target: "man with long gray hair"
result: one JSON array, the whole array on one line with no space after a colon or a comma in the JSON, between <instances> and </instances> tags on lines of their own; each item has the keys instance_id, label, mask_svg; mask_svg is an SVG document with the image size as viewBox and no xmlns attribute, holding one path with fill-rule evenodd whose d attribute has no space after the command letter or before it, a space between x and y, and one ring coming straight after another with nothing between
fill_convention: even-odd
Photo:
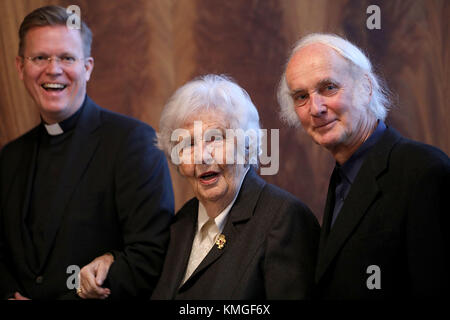
<instances>
[{"instance_id":1,"label":"man with long gray hair","mask_svg":"<svg viewBox=\"0 0 450 320\"><path fill-rule=\"evenodd\" d=\"M434 147L406 139L395 130L384 123L389 107L389 96L383 84L373 71L370 61L359 48L343 38L329 34L311 34L299 40L290 55L278 89L278 100L281 107L281 117L289 124L300 127L318 144L330 152L336 162L330 181L323 220L315 277L317 298L326 299L359 299L440 296L449 285L448 266L448 234L444 230L448 225L449 204L446 198L450 189L450 161L446 154Z\"/></svg>"}]
</instances>

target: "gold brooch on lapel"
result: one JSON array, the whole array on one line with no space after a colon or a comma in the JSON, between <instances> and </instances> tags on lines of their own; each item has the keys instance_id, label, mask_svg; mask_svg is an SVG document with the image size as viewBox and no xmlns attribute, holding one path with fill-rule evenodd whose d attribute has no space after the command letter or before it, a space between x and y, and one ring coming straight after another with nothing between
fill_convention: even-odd
<instances>
[{"instance_id":1,"label":"gold brooch on lapel","mask_svg":"<svg viewBox=\"0 0 450 320\"><path fill-rule=\"evenodd\" d=\"M226 239L224 234L220 234L215 242L216 246L217 244L218 249L222 249L224 246L226 242Z\"/></svg>"}]
</instances>

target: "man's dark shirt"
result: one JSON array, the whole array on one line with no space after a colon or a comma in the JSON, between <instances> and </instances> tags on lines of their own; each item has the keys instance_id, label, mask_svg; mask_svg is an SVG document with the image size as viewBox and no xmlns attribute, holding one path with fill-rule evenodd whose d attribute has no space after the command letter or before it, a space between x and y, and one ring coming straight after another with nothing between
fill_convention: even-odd
<instances>
[{"instance_id":1,"label":"man's dark shirt","mask_svg":"<svg viewBox=\"0 0 450 320\"><path fill-rule=\"evenodd\" d=\"M376 128L372 134L343 165L336 164L335 168L332 175L332 179L334 179L335 191L334 196L334 206L333 215L331 223L331 227L332 227L342 207L354 181L370 149L378 142L386 128L384 122L380 120Z\"/></svg>"},{"instance_id":2,"label":"man's dark shirt","mask_svg":"<svg viewBox=\"0 0 450 320\"><path fill-rule=\"evenodd\" d=\"M45 259L43 251L45 247L46 228L48 224L52 219L50 215L51 210L50 205L53 201L52 195L56 194L56 189L61 187L57 184L64 168L63 168L67 154L70 148L70 142L80 114L84 104L73 115L58 124L62 131L60 134L51 135L42 121L39 130L39 135L38 152L30 204L30 208L26 218L26 224L35 248L36 255L32 261L36 264L36 268L43 262L39 259Z\"/></svg>"}]
</instances>

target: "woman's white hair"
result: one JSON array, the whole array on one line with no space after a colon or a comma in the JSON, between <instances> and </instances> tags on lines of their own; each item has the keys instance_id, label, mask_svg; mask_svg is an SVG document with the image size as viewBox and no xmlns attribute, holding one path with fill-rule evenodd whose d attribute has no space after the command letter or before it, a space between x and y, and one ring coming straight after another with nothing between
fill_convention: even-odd
<instances>
[{"instance_id":1,"label":"woman's white hair","mask_svg":"<svg viewBox=\"0 0 450 320\"><path fill-rule=\"evenodd\" d=\"M374 72L371 63L366 55L357 47L348 41L334 34L327 34L313 33L301 38L295 45L287 61L284 72L279 83L277 96L280 107L280 118L288 124L292 126L300 127L301 125L294 108L294 105L286 79L286 71L287 65L295 53L305 46L316 43L320 43L329 46L337 52L351 64L363 73L367 75L371 83L372 89L372 94L370 102L368 106L369 111L378 119L383 120L385 119L390 106L389 91L381 79Z\"/></svg>"},{"instance_id":2,"label":"woman's white hair","mask_svg":"<svg viewBox=\"0 0 450 320\"><path fill-rule=\"evenodd\" d=\"M258 112L247 92L229 77L224 75L210 74L198 77L188 82L177 90L169 99L162 112L160 120L158 138L158 146L169 157L177 141L172 141L171 138L173 131L186 125L186 121L194 121L196 115L208 113L220 115L224 116L228 123L222 124L228 129L241 129L245 132L252 130L255 134L256 141L246 141L246 149L250 143L256 148L257 152L248 158L249 163L256 164L258 155L261 155L261 142L259 116Z\"/></svg>"}]
</instances>

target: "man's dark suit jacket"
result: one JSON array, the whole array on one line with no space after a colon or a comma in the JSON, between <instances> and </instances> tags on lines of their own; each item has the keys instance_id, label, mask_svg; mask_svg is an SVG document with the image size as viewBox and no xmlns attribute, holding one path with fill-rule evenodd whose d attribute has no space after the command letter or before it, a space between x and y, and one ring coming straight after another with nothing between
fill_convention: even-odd
<instances>
[{"instance_id":1,"label":"man's dark suit jacket","mask_svg":"<svg viewBox=\"0 0 450 320\"><path fill-rule=\"evenodd\" d=\"M171 181L165 157L154 145L155 133L151 127L136 120L102 109L87 96L71 140L70 152L60 180L58 194L53 196L52 219L48 221L45 256L40 258L41 264L36 265L34 257L35 253L25 221L29 206L31 189L36 160L38 127L5 146L0 155L0 296L17 291L23 295L33 299L75 298L74 290L69 290L66 283L73 272L67 274L67 268L72 265L82 267L107 252L113 253L115 260L109 271L106 286L112 290L110 298L149 297L160 274L169 238L169 228L174 208Z\"/></svg>"},{"instance_id":2,"label":"man's dark suit jacket","mask_svg":"<svg viewBox=\"0 0 450 320\"><path fill-rule=\"evenodd\" d=\"M228 216L223 232L226 238L225 246L221 250L215 245L186 282L181 285L187 266L196 229L198 208L198 202L196 198L189 200L176 215L175 221L171 227L171 239L162 274L152 298L157 299L302 299L310 297L313 283L314 269L320 227L315 218L308 208L292 195L272 185L266 183L251 168L245 178L237 198Z\"/></svg>"},{"instance_id":3,"label":"man's dark suit jacket","mask_svg":"<svg viewBox=\"0 0 450 320\"><path fill-rule=\"evenodd\" d=\"M438 296L449 288L449 266L448 262L449 244L448 230L449 224L449 212L450 168L448 155L433 147L406 139L391 128L387 128L378 142L369 152L353 184L341 210L331 230L330 225L334 192L334 186L330 183L321 234L317 267L315 277L319 297L325 299L351 299L396 298ZM366 269L372 265L379 266L381 289L368 289L367 279L372 286L375 282L375 271Z\"/></svg>"}]
</instances>

